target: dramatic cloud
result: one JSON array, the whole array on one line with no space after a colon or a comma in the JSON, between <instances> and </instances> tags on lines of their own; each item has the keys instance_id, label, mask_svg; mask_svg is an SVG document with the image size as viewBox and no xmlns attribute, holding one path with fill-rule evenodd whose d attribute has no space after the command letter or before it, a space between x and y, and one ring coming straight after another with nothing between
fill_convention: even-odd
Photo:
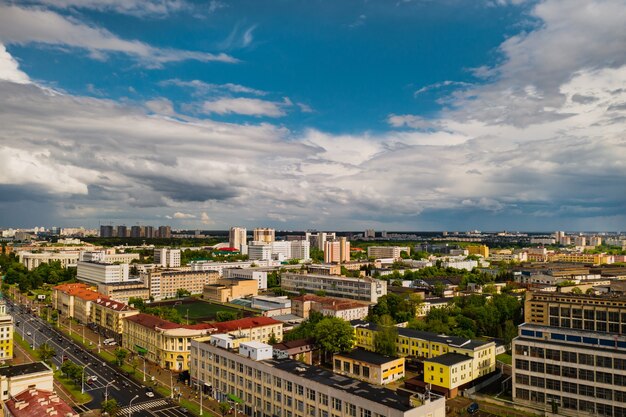
<instances>
[{"instance_id":1,"label":"dramatic cloud","mask_svg":"<svg viewBox=\"0 0 626 417\"><path fill-rule=\"evenodd\" d=\"M283 108L284 103L275 102L257 99L247 98L222 98L212 101L205 101L202 106L202 111L207 114L212 113L221 114L236 114L254 116L281 117L285 115Z\"/></svg>"},{"instance_id":2,"label":"dramatic cloud","mask_svg":"<svg viewBox=\"0 0 626 417\"><path fill-rule=\"evenodd\" d=\"M34 0L27 3L43 5L59 9L75 8L82 9L90 9L102 12L113 12L143 17L163 17L172 13L189 9L191 7L186 1L178 0ZM210 12L214 11L218 8L211 1Z\"/></svg>"},{"instance_id":3,"label":"dramatic cloud","mask_svg":"<svg viewBox=\"0 0 626 417\"><path fill-rule=\"evenodd\" d=\"M177 212L175 213L174 213L172 217L175 219L195 219L197 216L187 213Z\"/></svg>"},{"instance_id":4,"label":"dramatic cloud","mask_svg":"<svg viewBox=\"0 0 626 417\"><path fill-rule=\"evenodd\" d=\"M235 58L223 53L213 54L203 52L156 48L142 42L134 40L125 40L104 29L87 25L68 17L63 16L48 10L0 5L0 41L6 44L39 44L56 45L79 48L89 51L91 57L98 59L104 59L107 53L119 53L131 56L147 66L158 67L169 62L188 60L193 60L205 62L214 61L230 63L237 62Z\"/></svg>"}]
</instances>

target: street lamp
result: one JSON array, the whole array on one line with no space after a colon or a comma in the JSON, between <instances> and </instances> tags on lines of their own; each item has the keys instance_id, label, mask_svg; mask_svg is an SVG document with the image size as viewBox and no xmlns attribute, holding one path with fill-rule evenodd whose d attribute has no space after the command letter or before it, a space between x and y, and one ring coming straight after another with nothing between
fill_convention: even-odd
<instances>
[{"instance_id":1,"label":"street lamp","mask_svg":"<svg viewBox=\"0 0 626 417\"><path fill-rule=\"evenodd\" d=\"M146 382L146 360L145 356L141 357L143 358L143 382Z\"/></svg>"},{"instance_id":2,"label":"street lamp","mask_svg":"<svg viewBox=\"0 0 626 417\"><path fill-rule=\"evenodd\" d=\"M108 386L114 383L116 381L114 380L110 381L105 387L105 402L109 401L108 400Z\"/></svg>"},{"instance_id":3,"label":"street lamp","mask_svg":"<svg viewBox=\"0 0 626 417\"><path fill-rule=\"evenodd\" d=\"M82 376L81 387L81 391L84 395L85 390L84 392L85 371L90 364L86 364L83 368Z\"/></svg>"},{"instance_id":4,"label":"street lamp","mask_svg":"<svg viewBox=\"0 0 626 417\"><path fill-rule=\"evenodd\" d=\"M171 399L175 398L174 397L173 386L173 376L171 369L170 371L170 383Z\"/></svg>"},{"instance_id":5,"label":"street lamp","mask_svg":"<svg viewBox=\"0 0 626 417\"><path fill-rule=\"evenodd\" d=\"M129 404L128 413L128 417L131 417L132 413L132 402L140 396L138 395L137 395L131 399Z\"/></svg>"}]
</instances>

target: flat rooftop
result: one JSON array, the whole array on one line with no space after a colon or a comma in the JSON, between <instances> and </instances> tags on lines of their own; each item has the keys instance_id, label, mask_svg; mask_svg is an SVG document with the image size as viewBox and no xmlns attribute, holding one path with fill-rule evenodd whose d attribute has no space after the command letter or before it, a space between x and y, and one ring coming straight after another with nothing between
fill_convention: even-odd
<instances>
[{"instance_id":1,"label":"flat rooftop","mask_svg":"<svg viewBox=\"0 0 626 417\"><path fill-rule=\"evenodd\" d=\"M35 362L31 363L1 367L0 368L0 375L5 376L10 378L12 377L32 374L46 371L50 371L52 370L42 362Z\"/></svg>"},{"instance_id":2,"label":"flat rooftop","mask_svg":"<svg viewBox=\"0 0 626 417\"><path fill-rule=\"evenodd\" d=\"M335 356L348 358L362 362L365 362L376 365L382 365L389 362L394 361L398 359L398 357L394 357L381 355L377 353L368 351L360 348L359 348L347 353L335 354Z\"/></svg>"},{"instance_id":3,"label":"flat rooftop","mask_svg":"<svg viewBox=\"0 0 626 417\"><path fill-rule=\"evenodd\" d=\"M473 360L468 356L456 353L445 353L445 354L432 358L423 360L426 362L430 362L447 366L452 366L464 362Z\"/></svg>"}]
</instances>

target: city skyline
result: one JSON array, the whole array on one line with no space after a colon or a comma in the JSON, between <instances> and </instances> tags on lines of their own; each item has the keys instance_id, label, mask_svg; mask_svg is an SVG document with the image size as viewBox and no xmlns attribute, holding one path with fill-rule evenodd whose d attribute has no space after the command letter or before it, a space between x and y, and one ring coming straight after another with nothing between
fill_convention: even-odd
<instances>
[{"instance_id":1,"label":"city skyline","mask_svg":"<svg viewBox=\"0 0 626 417\"><path fill-rule=\"evenodd\" d=\"M269 8L252 1L202 2L179 0L122 1L33 0L0 4L0 227L46 225L96 227L101 224L171 225L173 229L225 230L232 225L265 226L283 230L492 230L621 230L625 229L626 91L626 6L620 1L504 0L425 2L273 2Z\"/></svg>"}]
</instances>

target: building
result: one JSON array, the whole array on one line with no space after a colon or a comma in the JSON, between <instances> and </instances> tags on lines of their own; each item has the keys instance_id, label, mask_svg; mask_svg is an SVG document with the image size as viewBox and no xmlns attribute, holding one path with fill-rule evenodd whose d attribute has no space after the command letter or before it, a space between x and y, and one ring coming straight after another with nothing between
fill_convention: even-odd
<instances>
[{"instance_id":1,"label":"building","mask_svg":"<svg viewBox=\"0 0 626 417\"><path fill-rule=\"evenodd\" d=\"M154 238L155 236L155 230L153 226L145 226L144 229L145 234L145 238Z\"/></svg>"},{"instance_id":2,"label":"building","mask_svg":"<svg viewBox=\"0 0 626 417\"><path fill-rule=\"evenodd\" d=\"M424 360L424 382L431 385L431 389L436 386L435 390L445 394L447 398L453 398L457 396L459 387L474 380L472 358L466 355L455 353L445 353L445 354Z\"/></svg>"},{"instance_id":3,"label":"building","mask_svg":"<svg viewBox=\"0 0 626 417\"><path fill-rule=\"evenodd\" d=\"M159 300L178 297L177 293L180 288L188 291L193 295L203 294L204 285L214 284L219 281L219 274L215 271L198 271L164 270L152 270L147 272L143 275L150 291L150 297L155 300Z\"/></svg>"},{"instance_id":4,"label":"building","mask_svg":"<svg viewBox=\"0 0 626 417\"><path fill-rule=\"evenodd\" d=\"M306 261L310 260L310 242L303 240L292 240L291 243L291 258Z\"/></svg>"},{"instance_id":5,"label":"building","mask_svg":"<svg viewBox=\"0 0 626 417\"><path fill-rule=\"evenodd\" d=\"M277 359L290 359L299 361L311 365L315 362L319 364L319 360L314 359L319 356L319 349L316 345L314 339L297 339L299 340L285 341L272 345L273 351L273 357Z\"/></svg>"},{"instance_id":6,"label":"building","mask_svg":"<svg viewBox=\"0 0 626 417\"><path fill-rule=\"evenodd\" d=\"M65 268L76 266L80 256L79 251L49 252L36 253L24 251L20 251L17 253L20 264L21 262L29 271L36 268L43 263L58 262Z\"/></svg>"},{"instance_id":7,"label":"building","mask_svg":"<svg viewBox=\"0 0 626 417\"><path fill-rule=\"evenodd\" d=\"M248 259L252 261L261 260L272 260L272 245L267 243L261 242L257 242L255 241L248 245Z\"/></svg>"},{"instance_id":8,"label":"building","mask_svg":"<svg viewBox=\"0 0 626 417\"><path fill-rule=\"evenodd\" d=\"M118 225L117 228L117 237L120 238L124 238L129 237L129 233L126 225Z\"/></svg>"},{"instance_id":9,"label":"building","mask_svg":"<svg viewBox=\"0 0 626 417\"><path fill-rule=\"evenodd\" d=\"M129 265L125 263L113 264L98 262L87 262L79 261L77 265L77 279L90 284L108 284L125 282L129 280Z\"/></svg>"},{"instance_id":10,"label":"building","mask_svg":"<svg viewBox=\"0 0 626 417\"><path fill-rule=\"evenodd\" d=\"M115 249L106 249L108 250L94 251L84 251L80 253L79 261L108 263L110 264L117 263L126 263L128 264L135 260L139 260L141 256L137 253L116 253Z\"/></svg>"},{"instance_id":11,"label":"building","mask_svg":"<svg viewBox=\"0 0 626 417\"><path fill-rule=\"evenodd\" d=\"M487 258L489 258L489 247L485 245L469 245L465 248L467 249L469 255L477 255L481 256L486 259Z\"/></svg>"},{"instance_id":12,"label":"building","mask_svg":"<svg viewBox=\"0 0 626 417\"><path fill-rule=\"evenodd\" d=\"M223 262L205 261L192 261L188 264L192 271L214 270L218 272L220 276L223 276L223 270L231 268L241 268L264 267L269 267L280 266L280 263L272 260L252 260L248 261Z\"/></svg>"},{"instance_id":13,"label":"building","mask_svg":"<svg viewBox=\"0 0 626 417\"><path fill-rule=\"evenodd\" d=\"M486 341L475 339L469 339L457 336L441 335L434 333L398 327L397 350L399 356L409 356L426 360L440 356L447 353L457 353L469 357L472 362L472 380L494 372L496 363L495 356L495 343L491 341ZM353 322L356 334L357 346L374 352L374 336L377 331L376 323L360 322Z\"/></svg>"},{"instance_id":14,"label":"building","mask_svg":"<svg viewBox=\"0 0 626 417\"><path fill-rule=\"evenodd\" d=\"M310 248L315 248L324 251L324 243L327 241L332 241L336 239L336 233L318 232L305 232L305 240L310 242Z\"/></svg>"},{"instance_id":15,"label":"building","mask_svg":"<svg viewBox=\"0 0 626 417\"><path fill-rule=\"evenodd\" d=\"M51 368L43 362L24 363L23 364L0 367L0 401L6 401L27 389L34 388L45 390L53 391L53 372Z\"/></svg>"},{"instance_id":16,"label":"building","mask_svg":"<svg viewBox=\"0 0 626 417\"><path fill-rule=\"evenodd\" d=\"M342 237L337 240L329 241L324 242L324 263L342 263L350 261L350 242L344 237Z\"/></svg>"},{"instance_id":17,"label":"building","mask_svg":"<svg viewBox=\"0 0 626 417\"><path fill-rule=\"evenodd\" d=\"M614 259L613 256L605 254L598 254L576 253L554 253L548 255L548 261L551 262L576 263L581 263L597 265L608 264L614 263Z\"/></svg>"},{"instance_id":18,"label":"building","mask_svg":"<svg viewBox=\"0 0 626 417\"><path fill-rule=\"evenodd\" d=\"M230 269L225 269L223 272L223 277L229 279L248 279L257 281L259 291L260 290L267 290L267 270L261 270L253 268L232 268Z\"/></svg>"},{"instance_id":19,"label":"building","mask_svg":"<svg viewBox=\"0 0 626 417\"><path fill-rule=\"evenodd\" d=\"M257 242L261 242L269 244L275 241L275 230L270 228L255 228L253 231L253 241Z\"/></svg>"},{"instance_id":20,"label":"building","mask_svg":"<svg viewBox=\"0 0 626 417\"><path fill-rule=\"evenodd\" d=\"M203 286L202 298L209 301L225 303L238 298L243 298L258 295L258 285L255 280L243 279L219 279L216 283Z\"/></svg>"},{"instance_id":21,"label":"building","mask_svg":"<svg viewBox=\"0 0 626 417\"><path fill-rule=\"evenodd\" d=\"M335 354L333 356L333 372L370 383L370 384L383 385L393 382L405 376L405 361L404 357L390 357L381 355L362 349L358 348L350 352Z\"/></svg>"},{"instance_id":22,"label":"building","mask_svg":"<svg viewBox=\"0 0 626 417\"><path fill-rule=\"evenodd\" d=\"M336 264L312 264L307 266L307 269L310 274L325 275L337 275L337 276L341 275L341 269L342 265Z\"/></svg>"},{"instance_id":23,"label":"building","mask_svg":"<svg viewBox=\"0 0 626 417\"><path fill-rule=\"evenodd\" d=\"M112 225L101 225L100 228L100 237L111 238L109 237L114 237L114 230Z\"/></svg>"},{"instance_id":24,"label":"building","mask_svg":"<svg viewBox=\"0 0 626 417\"><path fill-rule=\"evenodd\" d=\"M357 302L353 300L349 299L338 298L319 296L311 294L306 294L292 299L292 313L303 318L309 318L311 311L315 311L320 313L325 316L337 317L347 321L364 319L368 315L369 309L369 304Z\"/></svg>"},{"instance_id":25,"label":"building","mask_svg":"<svg viewBox=\"0 0 626 417\"><path fill-rule=\"evenodd\" d=\"M52 302L53 308L57 310L61 316L71 317L82 323L89 323L91 314L91 303L99 298L105 297L104 295L96 291L94 287L91 287L83 283L70 283L68 284L63 284L53 287Z\"/></svg>"},{"instance_id":26,"label":"building","mask_svg":"<svg viewBox=\"0 0 626 417\"><path fill-rule=\"evenodd\" d=\"M251 300L251 308L262 310L264 316L269 317L280 315L291 314L292 310L292 300L286 297L254 296Z\"/></svg>"},{"instance_id":27,"label":"building","mask_svg":"<svg viewBox=\"0 0 626 417\"><path fill-rule=\"evenodd\" d=\"M193 341L191 349L192 353L191 384L200 385L220 402L235 397L241 402L241 413L246 416L265 416L374 417L445 417L445 399L435 396L429 399L421 399L416 395L405 394L336 374L324 369L291 359L274 359L272 346L245 342L240 344L239 351L223 349L208 341Z\"/></svg>"},{"instance_id":28,"label":"building","mask_svg":"<svg viewBox=\"0 0 626 417\"><path fill-rule=\"evenodd\" d=\"M213 324L217 333L221 333L230 334L239 337L244 337L256 342L269 343L273 336L277 343L283 340L283 323L272 318L268 317L253 317L217 323Z\"/></svg>"},{"instance_id":29,"label":"building","mask_svg":"<svg viewBox=\"0 0 626 417\"><path fill-rule=\"evenodd\" d=\"M147 284L145 284L141 281L134 280L120 283L104 284L97 284L98 292L102 294L103 296L119 302L128 304L131 298L138 298L144 300L148 300L150 297L150 290Z\"/></svg>"},{"instance_id":30,"label":"building","mask_svg":"<svg viewBox=\"0 0 626 417\"><path fill-rule=\"evenodd\" d=\"M164 268L176 268L181 266L181 253L180 249L160 248L154 248L154 263Z\"/></svg>"},{"instance_id":31,"label":"building","mask_svg":"<svg viewBox=\"0 0 626 417\"><path fill-rule=\"evenodd\" d=\"M171 231L171 227L169 226L159 226L158 231L158 236L159 238L163 238L170 239L172 236Z\"/></svg>"},{"instance_id":32,"label":"building","mask_svg":"<svg viewBox=\"0 0 626 417\"><path fill-rule=\"evenodd\" d=\"M626 416L626 338L621 334L553 327L525 323L519 326L518 336L513 341L513 362L512 367L513 399L516 403L535 406L564 415L579 416Z\"/></svg>"},{"instance_id":33,"label":"building","mask_svg":"<svg viewBox=\"0 0 626 417\"><path fill-rule=\"evenodd\" d=\"M144 232L143 227L136 225L134 226L132 226L130 230L130 237L133 238L139 238L144 237Z\"/></svg>"},{"instance_id":34,"label":"building","mask_svg":"<svg viewBox=\"0 0 626 417\"><path fill-rule=\"evenodd\" d=\"M369 246L367 249L368 258L381 259L391 258L395 260L401 259L401 253L406 252L408 256L410 253L410 247L390 246Z\"/></svg>"},{"instance_id":35,"label":"building","mask_svg":"<svg viewBox=\"0 0 626 417\"><path fill-rule=\"evenodd\" d=\"M375 238L375 230L373 229L366 229L364 233L364 237L367 238Z\"/></svg>"},{"instance_id":36,"label":"building","mask_svg":"<svg viewBox=\"0 0 626 417\"><path fill-rule=\"evenodd\" d=\"M368 277L358 278L292 273L283 273L281 279L281 287L286 291L294 293L298 293L302 291L309 293L316 293L323 290L329 296L354 299L373 303L377 302L379 297L387 294L387 282Z\"/></svg>"},{"instance_id":37,"label":"building","mask_svg":"<svg viewBox=\"0 0 626 417\"><path fill-rule=\"evenodd\" d=\"M121 341L124 330L124 318L139 314L139 311L123 303L107 298L99 298L91 303L90 318L90 322L96 324L96 330L107 338L114 338L117 343L121 345Z\"/></svg>"},{"instance_id":38,"label":"building","mask_svg":"<svg viewBox=\"0 0 626 417\"><path fill-rule=\"evenodd\" d=\"M4 406L7 413L7 417L78 417L79 415L66 402L59 398L57 394L51 390L45 390L34 388L28 388L7 401Z\"/></svg>"},{"instance_id":39,"label":"building","mask_svg":"<svg viewBox=\"0 0 626 417\"><path fill-rule=\"evenodd\" d=\"M6 306L6 302L0 298L0 361L11 360L13 357L13 334L14 328L13 317L7 313Z\"/></svg>"},{"instance_id":40,"label":"building","mask_svg":"<svg viewBox=\"0 0 626 417\"><path fill-rule=\"evenodd\" d=\"M190 343L192 339L208 335L215 328L208 324L183 325L170 322L148 314L139 313L124 318L122 344L124 348L141 356L163 368L178 371L183 371L189 369L189 359Z\"/></svg>"},{"instance_id":41,"label":"building","mask_svg":"<svg viewBox=\"0 0 626 417\"><path fill-rule=\"evenodd\" d=\"M242 227L231 227L229 233L229 246L235 248L239 249L243 254L242 248L247 245L247 229Z\"/></svg>"}]
</instances>

